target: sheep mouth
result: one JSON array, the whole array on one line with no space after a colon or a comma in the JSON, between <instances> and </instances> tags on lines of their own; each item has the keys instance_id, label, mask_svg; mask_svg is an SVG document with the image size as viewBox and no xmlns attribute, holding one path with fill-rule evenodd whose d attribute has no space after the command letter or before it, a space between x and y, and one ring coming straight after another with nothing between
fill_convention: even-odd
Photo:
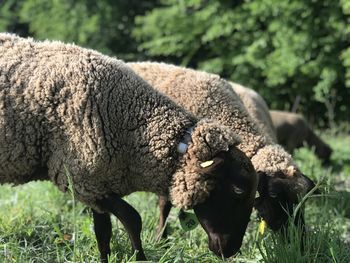
<instances>
[{"instance_id":1,"label":"sheep mouth","mask_svg":"<svg viewBox=\"0 0 350 263\"><path fill-rule=\"evenodd\" d=\"M213 236L213 237L209 239L209 249L215 254L219 257L224 258L228 258L238 253L239 251L240 246L237 247L233 245L228 242L223 238L221 238L218 236Z\"/></svg>"}]
</instances>

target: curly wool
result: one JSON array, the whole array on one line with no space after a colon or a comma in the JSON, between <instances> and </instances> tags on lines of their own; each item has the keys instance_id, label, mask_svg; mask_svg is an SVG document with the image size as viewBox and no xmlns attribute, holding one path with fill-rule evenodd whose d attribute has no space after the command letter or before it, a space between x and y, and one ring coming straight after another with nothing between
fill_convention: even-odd
<instances>
[{"instance_id":1,"label":"curly wool","mask_svg":"<svg viewBox=\"0 0 350 263\"><path fill-rule=\"evenodd\" d=\"M162 63L148 62L138 62L136 63L127 63L133 70L153 86L153 87L169 96L169 97L199 118L210 117L229 127L239 135L242 141L238 148L244 152L248 157L254 160L253 164L256 171L268 172L271 177L274 172L281 171L298 171L290 155L281 147L274 142L270 136L266 136L258 127L245 108L241 100L228 82L222 79L217 75ZM293 169L290 168L291 164Z\"/></svg>"},{"instance_id":2,"label":"curly wool","mask_svg":"<svg viewBox=\"0 0 350 263\"><path fill-rule=\"evenodd\" d=\"M281 146L277 145L269 145L260 149L256 155L251 159L254 167L257 171L262 171L266 173L270 176L277 171L281 171L288 176L292 176L294 171L294 167L296 167L291 155L286 152Z\"/></svg>"},{"instance_id":3,"label":"curly wool","mask_svg":"<svg viewBox=\"0 0 350 263\"><path fill-rule=\"evenodd\" d=\"M242 101L249 114L260 129L262 133L275 143L277 143L276 133L267 104L259 94L253 90L236 83L230 82L230 84ZM287 176L293 176L297 169L297 167L290 154L285 151L280 145L275 144L271 144L260 149L251 159L254 167L258 171L262 171L269 176L271 176L278 171Z\"/></svg>"},{"instance_id":4,"label":"curly wool","mask_svg":"<svg viewBox=\"0 0 350 263\"><path fill-rule=\"evenodd\" d=\"M241 137L243 142L237 147L241 150L250 158L255 155L258 150L265 145L272 143L269 138L263 135L246 110L242 102L234 91L229 83L217 75L176 66L163 63L145 62L140 62L136 63L127 63L134 71L149 83L156 89L165 94L199 118L212 118L217 120L222 124L231 127Z\"/></svg>"},{"instance_id":5,"label":"curly wool","mask_svg":"<svg viewBox=\"0 0 350 263\"><path fill-rule=\"evenodd\" d=\"M0 182L18 184L37 179L49 179L63 191L68 189L67 169L70 174L76 198L98 211L103 211L97 201L113 192L121 196L137 191L149 191L158 194L168 194L169 189L178 189L183 183L177 183L180 177L172 180L174 172L191 170L191 167L182 167L197 162L190 162L192 155L199 160L207 158L219 151L228 147L228 142L235 136L225 128L207 121L198 122L192 136L193 143L187 155L182 156L177 153L177 147L186 129L195 125L196 119L169 99L155 90L139 77L122 61L105 56L97 52L73 45L47 41L37 42L10 34L0 34L0 161ZM175 202L181 206L191 207L208 195L209 187L204 189L197 187L196 181L201 175L183 173L183 177L188 191L186 201ZM181 191L175 190L174 200L180 198ZM209 140L208 145L199 142Z\"/></svg>"},{"instance_id":6,"label":"curly wool","mask_svg":"<svg viewBox=\"0 0 350 263\"><path fill-rule=\"evenodd\" d=\"M243 86L237 83L229 82L233 89L241 99L246 109L261 131L265 136L269 136L271 141L277 143L276 131L272 122L271 115L270 117L269 109L265 101L258 93L251 89Z\"/></svg>"},{"instance_id":7,"label":"curly wool","mask_svg":"<svg viewBox=\"0 0 350 263\"><path fill-rule=\"evenodd\" d=\"M228 151L230 146L236 145L240 143L240 139L234 134L230 128L218 124L218 123L202 120L192 133L192 143L190 143L187 151L181 160L181 168L177 170L173 177L172 185L170 193L171 200L174 205L186 209L193 207L196 204L203 202L209 195L211 191L215 186L216 178L210 177L200 173L199 170L199 164L205 161L210 160L218 153L222 151ZM239 160L243 162L245 160Z\"/></svg>"}]
</instances>

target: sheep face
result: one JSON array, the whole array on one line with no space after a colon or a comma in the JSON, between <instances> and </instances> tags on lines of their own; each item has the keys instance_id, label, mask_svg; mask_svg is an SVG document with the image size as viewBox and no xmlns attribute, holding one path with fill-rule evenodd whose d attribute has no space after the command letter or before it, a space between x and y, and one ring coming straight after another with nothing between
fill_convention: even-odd
<instances>
[{"instance_id":1,"label":"sheep face","mask_svg":"<svg viewBox=\"0 0 350 263\"><path fill-rule=\"evenodd\" d=\"M235 148L229 152L219 153L210 167L202 169L201 173L205 176L212 176L217 178L216 184L214 188L207 199L203 202L194 206L194 210L200 223L208 235L209 239L209 249L219 256L229 257L235 254L240 249L245 231L250 218L257 186L257 176L254 169L249 160L242 152ZM241 157L233 159L232 155ZM237 159L243 160L241 163Z\"/></svg>"},{"instance_id":2,"label":"sheep face","mask_svg":"<svg viewBox=\"0 0 350 263\"><path fill-rule=\"evenodd\" d=\"M259 184L258 189L260 196L255 201L255 207L260 215L267 223L272 230L276 231L286 228L289 216L293 214L293 207L299 202L299 198L311 190L315 185L311 180L300 172L296 171L293 176L286 176L281 172L277 172L271 176L261 172L258 172L259 178ZM294 223L303 227L304 221L302 215L299 210L299 212L295 219Z\"/></svg>"}]
</instances>

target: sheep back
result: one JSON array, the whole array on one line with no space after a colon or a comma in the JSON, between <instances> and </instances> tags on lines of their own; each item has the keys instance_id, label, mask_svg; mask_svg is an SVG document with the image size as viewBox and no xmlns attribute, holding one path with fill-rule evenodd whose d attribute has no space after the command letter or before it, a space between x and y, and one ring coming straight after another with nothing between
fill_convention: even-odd
<instances>
[{"instance_id":1,"label":"sheep back","mask_svg":"<svg viewBox=\"0 0 350 263\"><path fill-rule=\"evenodd\" d=\"M277 143L276 132L272 122L268 107L265 101L258 93L253 90L236 83L230 82L233 89L241 99L245 107L254 121L255 121L258 126L263 134L270 137L273 142Z\"/></svg>"},{"instance_id":2,"label":"sheep back","mask_svg":"<svg viewBox=\"0 0 350 263\"><path fill-rule=\"evenodd\" d=\"M295 150L294 149L302 147L305 141L309 146L314 146L316 155L320 158L325 161L329 161L332 150L329 145L324 142L321 138L316 135L310 127L307 122L302 115L294 113L282 111L270 111L271 118L275 127L277 136L278 142L282 145L291 153Z\"/></svg>"}]
</instances>

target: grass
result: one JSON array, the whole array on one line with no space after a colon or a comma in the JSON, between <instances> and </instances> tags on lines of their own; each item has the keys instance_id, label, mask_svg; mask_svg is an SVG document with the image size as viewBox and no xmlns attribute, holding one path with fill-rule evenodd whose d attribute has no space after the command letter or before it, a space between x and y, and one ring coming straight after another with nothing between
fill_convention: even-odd
<instances>
[{"instance_id":1,"label":"grass","mask_svg":"<svg viewBox=\"0 0 350 263\"><path fill-rule=\"evenodd\" d=\"M313 153L305 148L296 151L294 157L304 173L320 182L323 194L310 197L306 204L307 237L305 241L304 251L301 252L298 240L300 233L293 228L290 229L291 242L287 243L278 235L268 230L264 235L258 234L258 219L253 212L244 241L241 252L235 259L228 259L226 262L327 262L350 262L350 136L342 135L324 137L334 150L331 165L325 169ZM34 182L14 188L7 185L0 187L0 262L98 262L98 251L93 231L90 211L80 203L75 203L73 195L60 193L50 182ZM135 193L126 198L141 214L143 221L143 227L142 238L146 255L149 260L156 262L223 262L208 250L206 233L199 227L189 232L182 231L177 217L178 211L173 209L169 218L170 236L166 241L155 242L155 229L158 217L158 210L156 206L156 196L146 193ZM113 230L111 262L130 262L134 260L127 234L117 220L113 220Z\"/></svg>"}]
</instances>

